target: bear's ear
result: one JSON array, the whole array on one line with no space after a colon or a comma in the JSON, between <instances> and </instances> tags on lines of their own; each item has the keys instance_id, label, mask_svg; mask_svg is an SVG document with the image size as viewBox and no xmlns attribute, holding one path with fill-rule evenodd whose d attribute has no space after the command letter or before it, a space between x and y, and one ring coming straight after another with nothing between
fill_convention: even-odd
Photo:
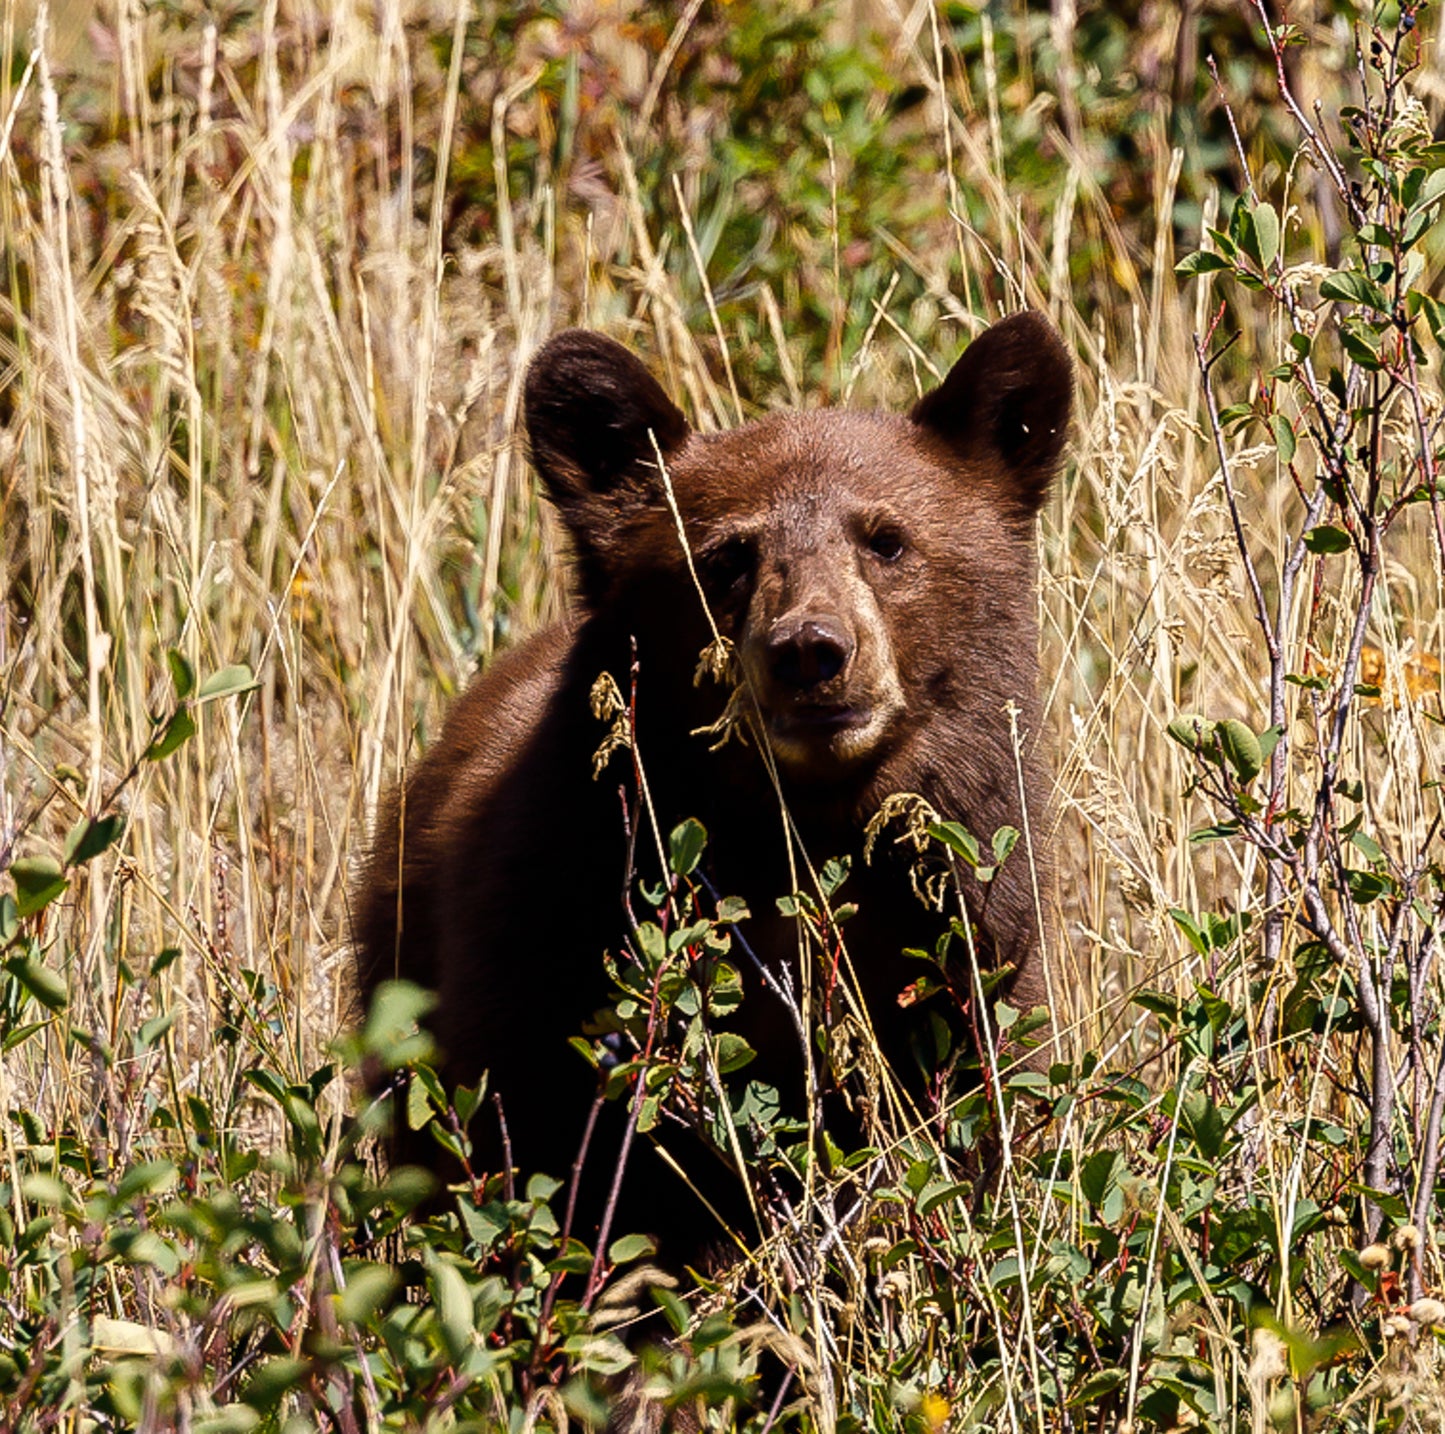
<instances>
[{"instance_id":1,"label":"bear's ear","mask_svg":"<svg viewBox=\"0 0 1445 1434\"><path fill-rule=\"evenodd\" d=\"M539 351L528 369L524 396L525 418L533 460L558 507L568 516L592 496L610 493L641 466L656 463L650 430L664 455L679 446L689 434L687 420L640 361L619 344L596 333L574 329L557 334Z\"/></svg>"},{"instance_id":2,"label":"bear's ear","mask_svg":"<svg viewBox=\"0 0 1445 1434\"><path fill-rule=\"evenodd\" d=\"M1036 311L1024 311L998 322L972 341L939 387L923 397L909 415L914 422L935 432L969 460L1001 459L1012 493L1031 514L1041 506L1059 465L1072 406L1073 382L1070 358L1053 326Z\"/></svg>"}]
</instances>

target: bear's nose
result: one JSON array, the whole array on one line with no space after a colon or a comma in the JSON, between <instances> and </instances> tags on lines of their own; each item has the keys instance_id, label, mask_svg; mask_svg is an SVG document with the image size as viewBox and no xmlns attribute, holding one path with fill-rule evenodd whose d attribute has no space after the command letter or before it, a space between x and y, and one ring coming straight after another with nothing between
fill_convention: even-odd
<instances>
[{"instance_id":1,"label":"bear's nose","mask_svg":"<svg viewBox=\"0 0 1445 1434\"><path fill-rule=\"evenodd\" d=\"M776 682L797 692L806 692L827 682L842 672L853 654L853 644L836 619L822 616L810 616L780 623L770 636L767 652L770 673Z\"/></svg>"}]
</instances>

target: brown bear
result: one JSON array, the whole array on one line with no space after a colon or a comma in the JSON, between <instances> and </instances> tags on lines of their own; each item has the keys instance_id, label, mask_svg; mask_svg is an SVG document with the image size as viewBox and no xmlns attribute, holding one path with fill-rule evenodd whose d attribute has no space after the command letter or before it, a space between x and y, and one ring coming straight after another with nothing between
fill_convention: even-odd
<instances>
[{"instance_id":1,"label":"brown bear","mask_svg":"<svg viewBox=\"0 0 1445 1434\"><path fill-rule=\"evenodd\" d=\"M563 331L538 352L526 378L525 413L533 460L571 538L577 568L575 614L497 660L455 705L441 736L381 818L358 904L356 932L362 992L397 974L438 991L432 1023L448 1080L474 1082L485 1069L502 1100L516 1166L568 1176L597 1076L566 1043L608 999L604 954L625 948L629 840L617 775L594 781L591 761L605 731L588 707L594 680L607 671L636 699L635 733L660 829L691 816L707 827L709 874L717 893L744 897L754 916L740 927L760 961L776 971L798 961L797 933L775 908L792 887L773 769L801 846L815 859L852 856L846 945L883 1052L908 1083L908 1033L919 1017L898 999L921 972L904 948L933 946L942 921L919 902L898 852L861 859L865 827L890 793L913 792L984 839L1022 821L1019 766L1008 707L1025 739L1021 771L1033 835L1030 861L1020 847L989 885L966 887L984 958L1011 972L1002 988L1020 1009L1045 1001L1039 890L1048 886L1047 783L1032 741L1038 732L1035 518L1059 464L1072 400L1071 362L1052 327L1026 311L986 329L909 415L831 410L777 414L728 432L698 434L636 357L594 332ZM749 1072L801 1103L803 1059L782 1006L741 962L747 992L739 1016L758 1057ZM674 1232L703 1217L681 1183L639 1150L619 1228ZM693 676L712 632L694 573L719 631L733 643L753 741L717 747L706 734L729 694ZM595 1213L610 1182L615 1146L584 1169L582 1211ZM497 1170L502 1156L495 1120L477 1117L478 1168Z\"/></svg>"}]
</instances>

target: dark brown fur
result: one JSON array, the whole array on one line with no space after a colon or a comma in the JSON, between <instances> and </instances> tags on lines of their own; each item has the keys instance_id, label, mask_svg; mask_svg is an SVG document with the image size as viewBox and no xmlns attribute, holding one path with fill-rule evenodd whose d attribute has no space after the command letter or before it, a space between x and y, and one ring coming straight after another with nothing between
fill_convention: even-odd
<instances>
[{"instance_id":1,"label":"dark brown fur","mask_svg":"<svg viewBox=\"0 0 1445 1434\"><path fill-rule=\"evenodd\" d=\"M1039 732L1034 519L1058 465L1071 399L1070 363L1051 327L1024 313L987 330L910 416L838 411L781 414L721 435L696 435L639 362L610 341L577 330L554 337L531 365L525 402L533 457L575 543L580 590L579 613L502 658L457 702L440 738L381 820L358 907L361 987L398 974L438 989L433 1025L449 1080L474 1081L485 1068L503 1096L517 1164L564 1177L574 1157L595 1077L565 1044L608 995L601 953L622 947L625 848L617 765L593 782L589 762L604 732L587 705L593 680L606 669L625 687L636 641L639 744L662 830L691 815L708 827L710 871L718 890L750 901L752 946L771 964L796 960L796 934L770 911L789 886L779 811L757 752L735 743L716 753L693 731L716 719L726 693L692 676L709 634L658 473L649 429L661 448L692 551L720 629L733 640L761 712L795 823L812 858L852 854L855 871L843 895L861 906L847 943L884 1051L907 1080L909 1020L896 996L921 970L902 950L932 943L939 921L919 905L896 852L861 861L862 828L889 793L915 792L986 840L1002 824L1022 825L1006 705L1017 704L1021 732ZM1045 984L1031 873L1022 845L991 886L970 893L989 958L1014 967L1009 998L1021 1008L1043 1003ZM802 1060L779 1003L752 983L740 1016L759 1057L749 1072L800 1102ZM690 1197L654 1160L633 1198L627 1228L678 1228L675 1208ZM1047 884L1046 778L1032 753L1023 764L1040 879ZM591 1209L609 1179L613 1146L593 1158ZM482 1131L481 1164L497 1168L497 1143Z\"/></svg>"}]
</instances>

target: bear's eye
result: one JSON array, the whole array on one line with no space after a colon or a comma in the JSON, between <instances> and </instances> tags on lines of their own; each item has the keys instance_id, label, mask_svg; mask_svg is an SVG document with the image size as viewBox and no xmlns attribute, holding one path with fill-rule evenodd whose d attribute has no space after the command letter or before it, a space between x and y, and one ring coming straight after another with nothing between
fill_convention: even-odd
<instances>
[{"instance_id":1,"label":"bear's eye","mask_svg":"<svg viewBox=\"0 0 1445 1434\"><path fill-rule=\"evenodd\" d=\"M732 539L702 556L703 575L709 588L720 599L734 595L751 579L755 564L755 553L752 544L747 539Z\"/></svg>"},{"instance_id":2,"label":"bear's eye","mask_svg":"<svg viewBox=\"0 0 1445 1434\"><path fill-rule=\"evenodd\" d=\"M897 529L890 526L882 526L873 532L868 539L867 544L869 551L883 562L890 563L897 561L903 554L905 547L903 536Z\"/></svg>"}]
</instances>

